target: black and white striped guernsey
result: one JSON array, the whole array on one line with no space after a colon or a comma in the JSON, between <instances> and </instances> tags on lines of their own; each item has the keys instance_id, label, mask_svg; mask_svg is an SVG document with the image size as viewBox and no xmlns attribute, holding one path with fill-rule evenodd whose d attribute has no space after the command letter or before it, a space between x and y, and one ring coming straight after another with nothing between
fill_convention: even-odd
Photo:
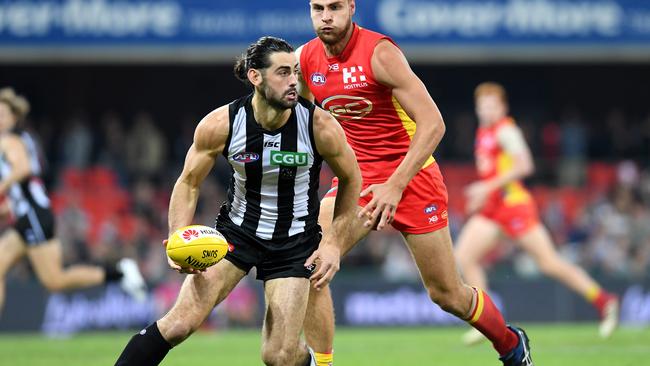
<instances>
[{"instance_id":1,"label":"black and white striped guernsey","mask_svg":"<svg viewBox=\"0 0 650 366\"><path fill-rule=\"evenodd\" d=\"M267 131L256 122L251 104L252 94L235 101L229 105L230 131L223 152L231 167L233 173L228 192L228 200L222 209L220 216L225 215L235 224L241 227L249 233L265 240L280 240L316 228L319 209L318 195L319 177L322 159L316 148L313 132L313 117L315 105L299 97L299 103L294 107L287 123L275 131Z\"/></svg>"},{"instance_id":2,"label":"black and white striped guernsey","mask_svg":"<svg viewBox=\"0 0 650 366\"><path fill-rule=\"evenodd\" d=\"M21 138L28 155L31 176L23 181L12 184L6 193L9 200L13 214L17 217L30 216L35 216L34 209L36 207L47 209L51 206L43 183L40 178L42 170L37 147L33 138L26 132L17 129L9 133L14 134ZM0 154L0 179L6 179L11 173L12 168L7 160L5 154Z\"/></svg>"}]
</instances>

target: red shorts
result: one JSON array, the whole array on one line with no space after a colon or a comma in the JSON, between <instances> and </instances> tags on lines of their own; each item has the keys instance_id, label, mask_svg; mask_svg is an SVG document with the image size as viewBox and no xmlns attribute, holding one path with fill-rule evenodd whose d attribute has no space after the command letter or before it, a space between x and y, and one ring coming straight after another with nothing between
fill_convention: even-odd
<instances>
[{"instance_id":1,"label":"red shorts","mask_svg":"<svg viewBox=\"0 0 650 366\"><path fill-rule=\"evenodd\" d=\"M532 201L525 203L507 206L501 201L497 203L488 203L480 212L481 215L492 221L496 222L505 233L512 238L517 238L526 233L540 222L536 204Z\"/></svg>"},{"instance_id":2,"label":"red shorts","mask_svg":"<svg viewBox=\"0 0 650 366\"><path fill-rule=\"evenodd\" d=\"M438 164L434 163L419 171L404 190L393 221L392 226L400 232L412 234L422 234L438 230L448 225L447 199L447 192ZM338 182L336 176L332 181L331 189L326 193L325 197L336 197ZM359 198L358 205L364 207L371 201L372 195ZM363 189L378 182L363 182Z\"/></svg>"}]
</instances>

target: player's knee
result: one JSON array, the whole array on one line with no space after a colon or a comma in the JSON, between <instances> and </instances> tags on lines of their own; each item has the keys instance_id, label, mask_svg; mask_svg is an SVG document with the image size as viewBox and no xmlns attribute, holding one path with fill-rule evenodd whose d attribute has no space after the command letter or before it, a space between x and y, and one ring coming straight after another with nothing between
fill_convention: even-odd
<instances>
[{"instance_id":1,"label":"player's knee","mask_svg":"<svg viewBox=\"0 0 650 366\"><path fill-rule=\"evenodd\" d=\"M456 315L462 315L466 310L466 305L463 300L462 291L462 286L457 289L428 288L428 292L429 296L433 302L440 306L443 310L449 313Z\"/></svg>"},{"instance_id":2,"label":"player's knee","mask_svg":"<svg viewBox=\"0 0 650 366\"><path fill-rule=\"evenodd\" d=\"M64 281L63 281L61 276L53 275L49 275L51 276L45 276L39 279L44 287L50 292L59 292L65 290L66 288Z\"/></svg>"},{"instance_id":3,"label":"player's knee","mask_svg":"<svg viewBox=\"0 0 650 366\"><path fill-rule=\"evenodd\" d=\"M164 338L171 346L175 346L179 344L189 337L199 326L193 322L189 319L184 319L167 319L167 321L160 321L159 324L160 331Z\"/></svg>"},{"instance_id":4,"label":"player's knee","mask_svg":"<svg viewBox=\"0 0 650 366\"><path fill-rule=\"evenodd\" d=\"M296 360L293 360L295 353L295 348L289 347L272 348L270 347L263 347L262 352L262 359L264 364L268 366L283 366L292 364Z\"/></svg>"}]
</instances>

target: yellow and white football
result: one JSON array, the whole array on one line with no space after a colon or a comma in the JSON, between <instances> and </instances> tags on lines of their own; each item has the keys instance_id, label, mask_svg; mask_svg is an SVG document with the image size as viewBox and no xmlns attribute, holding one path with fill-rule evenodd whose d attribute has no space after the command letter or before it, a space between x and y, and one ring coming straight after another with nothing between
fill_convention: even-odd
<instances>
[{"instance_id":1,"label":"yellow and white football","mask_svg":"<svg viewBox=\"0 0 650 366\"><path fill-rule=\"evenodd\" d=\"M177 230L169 237L166 248L167 254L170 258L180 266L184 268L191 267L195 269L205 269L215 264L225 257L229 249L229 244L223 235L213 228L201 225L190 225Z\"/></svg>"}]
</instances>

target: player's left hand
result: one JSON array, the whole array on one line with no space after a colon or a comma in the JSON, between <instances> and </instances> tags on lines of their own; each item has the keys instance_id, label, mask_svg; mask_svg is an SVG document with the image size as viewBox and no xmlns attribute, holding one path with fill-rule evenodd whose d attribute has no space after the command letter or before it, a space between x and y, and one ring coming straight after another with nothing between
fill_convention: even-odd
<instances>
[{"instance_id":1,"label":"player's left hand","mask_svg":"<svg viewBox=\"0 0 650 366\"><path fill-rule=\"evenodd\" d=\"M472 214L481 209L484 205L490 192L491 192L490 187L484 182L479 181L471 184L467 186L465 190L466 202L466 211L468 214Z\"/></svg>"},{"instance_id":2,"label":"player's left hand","mask_svg":"<svg viewBox=\"0 0 650 366\"><path fill-rule=\"evenodd\" d=\"M403 190L391 183L386 182L381 184L372 184L361 192L360 196L363 197L372 194L372 198L368 204L360 210L357 217L362 218L366 216L367 220L364 224L365 227L370 227L376 223L378 218L380 218L377 227L378 231L391 224L394 218L396 210L402 196Z\"/></svg>"},{"instance_id":3,"label":"player's left hand","mask_svg":"<svg viewBox=\"0 0 650 366\"><path fill-rule=\"evenodd\" d=\"M199 274L206 271L206 269L195 269L191 267L186 267L184 268L167 256L168 265L174 270L182 274ZM168 239L164 239L162 242L164 247L166 248L168 243Z\"/></svg>"},{"instance_id":4,"label":"player's left hand","mask_svg":"<svg viewBox=\"0 0 650 366\"><path fill-rule=\"evenodd\" d=\"M307 268L314 266L317 261L316 272L311 275L310 279L315 289L319 291L331 281L340 267L340 250L333 245L329 245L325 244L320 246L307 260L304 265Z\"/></svg>"}]
</instances>

